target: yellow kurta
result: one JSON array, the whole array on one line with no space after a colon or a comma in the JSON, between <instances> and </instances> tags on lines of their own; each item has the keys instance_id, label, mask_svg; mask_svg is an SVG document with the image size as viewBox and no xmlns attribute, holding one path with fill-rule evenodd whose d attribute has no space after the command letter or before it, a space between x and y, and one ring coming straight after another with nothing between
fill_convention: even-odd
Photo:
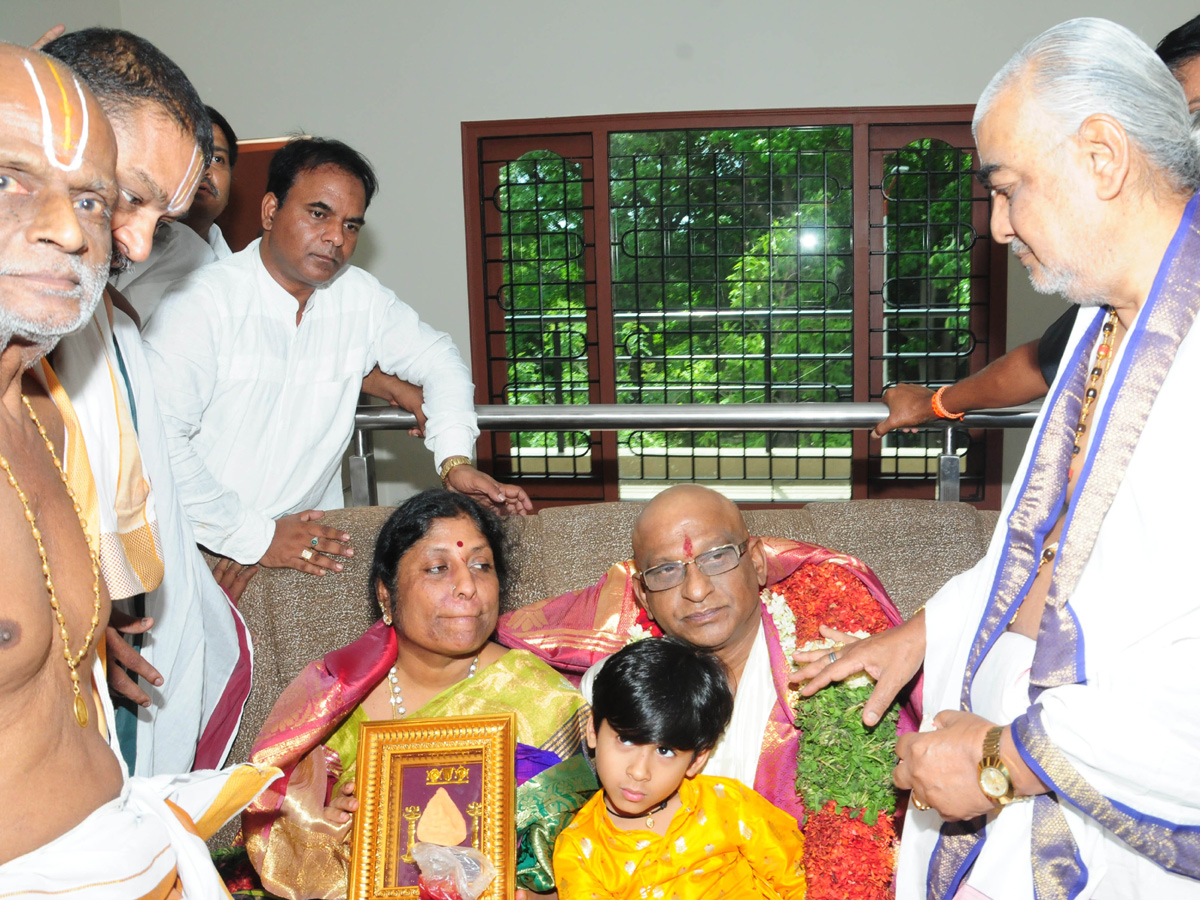
<instances>
[{"instance_id":1,"label":"yellow kurta","mask_svg":"<svg viewBox=\"0 0 1200 900\"><path fill-rule=\"evenodd\" d=\"M598 792L559 836L553 858L559 900L643 900L693 900L725 897L803 900L806 889L803 861L803 837L794 818L735 780L701 775L684 781L680 787L681 806L663 837L648 830L621 830L614 826L603 804L603 792Z\"/></svg>"}]
</instances>

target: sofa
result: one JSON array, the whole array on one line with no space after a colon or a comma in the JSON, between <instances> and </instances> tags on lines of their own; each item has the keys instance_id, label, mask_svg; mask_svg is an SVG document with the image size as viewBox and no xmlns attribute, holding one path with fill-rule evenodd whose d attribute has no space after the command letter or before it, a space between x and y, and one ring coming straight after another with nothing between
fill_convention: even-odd
<instances>
[{"instance_id":1,"label":"sofa","mask_svg":"<svg viewBox=\"0 0 1200 900\"><path fill-rule=\"evenodd\" d=\"M343 572L314 577L288 569L262 569L250 583L238 605L250 630L254 648L253 684L229 763L247 760L255 737L277 697L307 663L357 638L378 617L378 608L368 592L367 581L376 534L392 509L379 507L358 507L328 512L322 523L349 532L357 555L346 562ZM859 557L874 570L906 619L949 578L973 565L984 554L998 515L966 504L916 500L860 500L811 503L801 508L750 510L744 513L751 534L780 536L818 544ZM643 503L619 502L545 508L533 516L505 520L511 547L513 586L502 605L504 611L595 583L612 563L631 557L630 533ZM226 846L236 832L236 820L213 839L213 846Z\"/></svg>"}]
</instances>

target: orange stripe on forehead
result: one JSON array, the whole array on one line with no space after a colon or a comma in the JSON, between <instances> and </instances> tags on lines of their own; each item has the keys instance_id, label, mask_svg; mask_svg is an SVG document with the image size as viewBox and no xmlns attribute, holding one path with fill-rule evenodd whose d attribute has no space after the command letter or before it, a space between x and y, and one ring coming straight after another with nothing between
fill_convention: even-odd
<instances>
[{"instance_id":1,"label":"orange stripe on forehead","mask_svg":"<svg viewBox=\"0 0 1200 900\"><path fill-rule=\"evenodd\" d=\"M49 106L41 83L30 60L26 58L22 62L31 80L42 113L42 140L43 150L50 164L63 171L74 171L80 168L88 139L89 113L86 99L77 78L72 79L82 110L82 119L79 139L74 148L74 153L66 163L60 161L54 145L54 135ZM63 92L65 98L66 92L52 64L47 59L47 64ZM70 149L69 138L70 134L68 118L68 139L64 144ZM70 105L64 102L64 114Z\"/></svg>"},{"instance_id":2,"label":"orange stripe on forehead","mask_svg":"<svg viewBox=\"0 0 1200 900\"><path fill-rule=\"evenodd\" d=\"M71 121L73 110L64 85L53 62L48 60L47 64L59 88L61 97L64 122L63 150L68 153L72 147L72 136Z\"/></svg>"}]
</instances>

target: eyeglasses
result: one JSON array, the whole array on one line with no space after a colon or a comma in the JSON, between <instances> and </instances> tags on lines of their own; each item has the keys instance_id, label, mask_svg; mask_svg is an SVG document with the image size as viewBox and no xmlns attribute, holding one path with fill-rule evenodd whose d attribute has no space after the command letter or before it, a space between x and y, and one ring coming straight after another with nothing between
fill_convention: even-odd
<instances>
[{"instance_id":1,"label":"eyeglasses","mask_svg":"<svg viewBox=\"0 0 1200 900\"><path fill-rule=\"evenodd\" d=\"M748 539L737 545L731 544L718 547L698 555L689 561L671 561L650 568L637 574L647 589L655 592L668 590L681 584L685 580L687 564L694 565L701 574L712 576L723 574L736 568L747 549L749 543Z\"/></svg>"}]
</instances>

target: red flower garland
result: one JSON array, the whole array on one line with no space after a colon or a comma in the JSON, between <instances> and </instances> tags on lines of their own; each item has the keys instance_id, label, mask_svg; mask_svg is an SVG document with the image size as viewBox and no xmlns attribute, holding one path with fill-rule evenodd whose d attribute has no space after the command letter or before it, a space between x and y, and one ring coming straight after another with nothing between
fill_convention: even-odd
<instances>
[{"instance_id":1,"label":"red flower garland","mask_svg":"<svg viewBox=\"0 0 1200 900\"><path fill-rule=\"evenodd\" d=\"M805 564L769 590L784 597L796 620L796 642L798 647L809 641L819 641L823 639L818 627L823 624L843 632L864 631L873 634L888 628L890 624L876 601L861 581L836 563L829 562L822 564Z\"/></svg>"},{"instance_id":2,"label":"red flower garland","mask_svg":"<svg viewBox=\"0 0 1200 900\"><path fill-rule=\"evenodd\" d=\"M873 826L866 823L862 810L841 807L832 799L818 812L809 815L804 825L807 900L888 900L892 893L896 838L892 813L880 812ZM892 626L865 584L839 564L805 564L769 590L784 597L795 618L796 646L824 639L818 628L822 624L844 632L878 633ZM804 718L798 709L798 726Z\"/></svg>"},{"instance_id":3,"label":"red flower garland","mask_svg":"<svg viewBox=\"0 0 1200 900\"><path fill-rule=\"evenodd\" d=\"M634 624L641 627L649 633L651 637L662 637L664 633L655 621L651 620L646 610L639 606L638 609L638 614Z\"/></svg>"},{"instance_id":4,"label":"red flower garland","mask_svg":"<svg viewBox=\"0 0 1200 900\"><path fill-rule=\"evenodd\" d=\"M874 826L867 825L862 818L855 818L851 810L836 811L834 801L829 801L822 810L809 817L804 829L805 842L804 853L807 887L806 900L844 900L849 897L858 900L887 900L891 895L896 839L891 816L880 814Z\"/></svg>"}]
</instances>

